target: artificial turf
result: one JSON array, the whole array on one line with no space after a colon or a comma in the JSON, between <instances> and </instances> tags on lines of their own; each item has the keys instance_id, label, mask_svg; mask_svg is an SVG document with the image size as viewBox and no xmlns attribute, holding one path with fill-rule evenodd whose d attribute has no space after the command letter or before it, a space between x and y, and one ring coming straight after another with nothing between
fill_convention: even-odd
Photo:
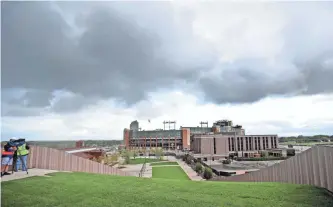
<instances>
[{"instance_id":1,"label":"artificial turf","mask_svg":"<svg viewBox=\"0 0 333 207\"><path fill-rule=\"evenodd\" d=\"M161 161L160 159L150 158L137 158L133 159L130 159L129 165L130 164L143 164L144 162L149 163L155 162L159 162Z\"/></svg>"},{"instance_id":2,"label":"artificial turf","mask_svg":"<svg viewBox=\"0 0 333 207\"><path fill-rule=\"evenodd\" d=\"M171 165L178 165L178 163L176 162L158 162L157 163L153 163L149 164L152 166L156 166Z\"/></svg>"},{"instance_id":3,"label":"artificial turf","mask_svg":"<svg viewBox=\"0 0 333 207\"><path fill-rule=\"evenodd\" d=\"M23 179L4 182L2 184L1 200L2 206L14 207L16 206L33 207L55 207L53 206L62 207L88 207L92 206L97 207L104 207L108 206L121 207L135 207L160 206L167 207L171 206L194 207L218 207L222 206L231 207L264 207L276 207L281 206L290 207L294 206L307 207L319 206L328 207L333 206L333 200L325 190L306 185L283 184L277 183L249 183L229 182L187 181L167 179L153 179L104 175L83 173L55 173L48 177L34 177Z\"/></svg>"},{"instance_id":4,"label":"artificial turf","mask_svg":"<svg viewBox=\"0 0 333 207\"><path fill-rule=\"evenodd\" d=\"M182 180L190 180L189 178L180 166L167 166L159 167L155 166L157 167L152 167L152 177L155 178L173 179Z\"/></svg>"}]
</instances>

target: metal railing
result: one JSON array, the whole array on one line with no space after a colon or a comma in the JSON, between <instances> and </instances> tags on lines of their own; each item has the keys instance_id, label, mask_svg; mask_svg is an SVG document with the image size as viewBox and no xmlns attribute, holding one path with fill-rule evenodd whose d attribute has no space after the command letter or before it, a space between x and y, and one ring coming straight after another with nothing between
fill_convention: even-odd
<instances>
[{"instance_id":1,"label":"metal railing","mask_svg":"<svg viewBox=\"0 0 333 207\"><path fill-rule=\"evenodd\" d=\"M145 169L146 171L146 158L145 156L145 160L139 173L139 177L143 177L144 175Z\"/></svg>"}]
</instances>

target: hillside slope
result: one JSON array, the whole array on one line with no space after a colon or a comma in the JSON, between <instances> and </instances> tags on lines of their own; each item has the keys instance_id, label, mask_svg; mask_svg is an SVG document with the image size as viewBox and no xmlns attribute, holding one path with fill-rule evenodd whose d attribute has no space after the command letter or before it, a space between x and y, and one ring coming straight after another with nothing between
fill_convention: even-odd
<instances>
[{"instance_id":1,"label":"hillside slope","mask_svg":"<svg viewBox=\"0 0 333 207\"><path fill-rule=\"evenodd\" d=\"M287 206L285 207L298 206L310 207L317 206L333 206L333 200L323 189L319 189L311 186L273 183L203 182L184 181L160 179L150 179L82 173L55 173L48 177L33 177L21 180L10 181L2 183L2 206L23 206L27 207L34 206L90 206L116 206L114 207L124 206L128 207L133 206L180 206L184 207L189 206L193 207L198 206L202 207L231 206L237 207L252 206L263 206L268 207Z\"/></svg>"}]
</instances>

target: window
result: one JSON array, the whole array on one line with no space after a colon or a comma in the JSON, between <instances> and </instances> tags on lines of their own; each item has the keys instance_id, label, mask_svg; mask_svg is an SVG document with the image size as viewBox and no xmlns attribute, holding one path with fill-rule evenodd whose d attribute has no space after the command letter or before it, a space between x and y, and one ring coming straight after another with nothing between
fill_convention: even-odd
<instances>
[{"instance_id":1,"label":"window","mask_svg":"<svg viewBox=\"0 0 333 207\"><path fill-rule=\"evenodd\" d=\"M232 151L235 151L235 142L234 138L231 138L231 141Z\"/></svg>"},{"instance_id":2,"label":"window","mask_svg":"<svg viewBox=\"0 0 333 207\"><path fill-rule=\"evenodd\" d=\"M228 143L229 151L231 151L231 148L230 137L228 139Z\"/></svg>"},{"instance_id":3,"label":"window","mask_svg":"<svg viewBox=\"0 0 333 207\"><path fill-rule=\"evenodd\" d=\"M268 137L266 137L266 149L268 149L269 148L268 143Z\"/></svg>"},{"instance_id":4,"label":"window","mask_svg":"<svg viewBox=\"0 0 333 207\"><path fill-rule=\"evenodd\" d=\"M252 137L249 137L249 150L253 150L252 145Z\"/></svg>"},{"instance_id":5,"label":"window","mask_svg":"<svg viewBox=\"0 0 333 207\"><path fill-rule=\"evenodd\" d=\"M266 147L266 140L264 136L263 138L263 148L265 151Z\"/></svg>"},{"instance_id":6,"label":"window","mask_svg":"<svg viewBox=\"0 0 333 207\"><path fill-rule=\"evenodd\" d=\"M246 151L249 150L248 139L248 137L245 137L246 147L245 151L246 149Z\"/></svg>"},{"instance_id":7,"label":"window","mask_svg":"<svg viewBox=\"0 0 333 207\"><path fill-rule=\"evenodd\" d=\"M237 150L240 151L240 144L239 137L237 137Z\"/></svg>"},{"instance_id":8,"label":"window","mask_svg":"<svg viewBox=\"0 0 333 207\"><path fill-rule=\"evenodd\" d=\"M216 154L216 138L214 136L213 140L214 154Z\"/></svg>"},{"instance_id":9,"label":"window","mask_svg":"<svg viewBox=\"0 0 333 207\"><path fill-rule=\"evenodd\" d=\"M240 145L241 143L241 150L243 151L244 150L243 143L243 137L240 138L241 142Z\"/></svg>"},{"instance_id":10,"label":"window","mask_svg":"<svg viewBox=\"0 0 333 207\"><path fill-rule=\"evenodd\" d=\"M261 150L261 137L257 137L258 139L258 149Z\"/></svg>"},{"instance_id":11,"label":"window","mask_svg":"<svg viewBox=\"0 0 333 207\"><path fill-rule=\"evenodd\" d=\"M257 137L254 137L255 145L255 150L258 150L257 145Z\"/></svg>"}]
</instances>

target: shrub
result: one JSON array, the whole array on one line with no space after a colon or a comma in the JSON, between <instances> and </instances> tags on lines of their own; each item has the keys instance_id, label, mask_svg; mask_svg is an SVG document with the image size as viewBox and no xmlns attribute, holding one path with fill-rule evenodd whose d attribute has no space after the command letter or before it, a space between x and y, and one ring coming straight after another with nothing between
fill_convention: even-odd
<instances>
[{"instance_id":1,"label":"shrub","mask_svg":"<svg viewBox=\"0 0 333 207\"><path fill-rule=\"evenodd\" d=\"M204 171L204 175L203 175L206 180L207 178L207 180L212 178L213 174L212 170L210 168L206 167Z\"/></svg>"},{"instance_id":2,"label":"shrub","mask_svg":"<svg viewBox=\"0 0 333 207\"><path fill-rule=\"evenodd\" d=\"M192 160L190 156L187 156L186 161L184 161L188 164L191 164Z\"/></svg>"},{"instance_id":3,"label":"shrub","mask_svg":"<svg viewBox=\"0 0 333 207\"><path fill-rule=\"evenodd\" d=\"M200 164L202 163L197 162L195 166L195 171L199 174L201 174L203 169L202 165Z\"/></svg>"},{"instance_id":4,"label":"shrub","mask_svg":"<svg viewBox=\"0 0 333 207\"><path fill-rule=\"evenodd\" d=\"M182 155L182 159L185 163L188 157L188 155L184 155L183 157Z\"/></svg>"},{"instance_id":5,"label":"shrub","mask_svg":"<svg viewBox=\"0 0 333 207\"><path fill-rule=\"evenodd\" d=\"M231 162L231 160L229 159L225 159L227 160L223 160L222 163L225 164L230 164Z\"/></svg>"},{"instance_id":6,"label":"shrub","mask_svg":"<svg viewBox=\"0 0 333 207\"><path fill-rule=\"evenodd\" d=\"M236 158L237 161L263 161L278 160L284 160L288 158L286 157L261 157L257 158Z\"/></svg>"}]
</instances>

